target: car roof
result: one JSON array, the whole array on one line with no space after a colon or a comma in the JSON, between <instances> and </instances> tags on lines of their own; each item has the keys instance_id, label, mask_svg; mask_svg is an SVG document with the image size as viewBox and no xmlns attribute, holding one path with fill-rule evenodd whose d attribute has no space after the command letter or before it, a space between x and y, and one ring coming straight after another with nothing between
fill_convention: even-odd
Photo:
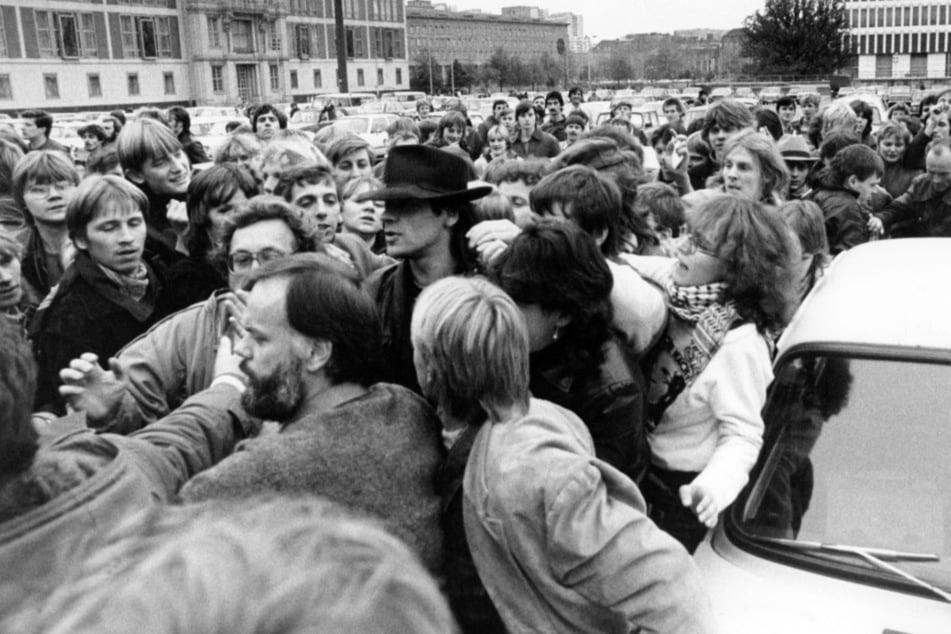
<instances>
[{"instance_id":1,"label":"car roof","mask_svg":"<svg viewBox=\"0 0 951 634\"><path fill-rule=\"evenodd\" d=\"M947 271L951 269L951 238L911 238L869 242L850 249L837 257L797 312L778 344L781 354L794 346L814 344L848 344L866 346L941 349L951 350L951 294L940 290L947 286Z\"/></svg>"}]
</instances>

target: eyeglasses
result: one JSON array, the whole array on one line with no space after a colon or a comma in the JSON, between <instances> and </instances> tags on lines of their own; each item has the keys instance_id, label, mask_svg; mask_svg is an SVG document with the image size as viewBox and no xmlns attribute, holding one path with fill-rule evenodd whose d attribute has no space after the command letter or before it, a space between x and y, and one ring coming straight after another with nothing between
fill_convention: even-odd
<instances>
[{"instance_id":1,"label":"eyeglasses","mask_svg":"<svg viewBox=\"0 0 951 634\"><path fill-rule=\"evenodd\" d=\"M687 233L680 245L680 250L686 255L691 255L697 252L713 257L719 257L716 251L695 234L691 233Z\"/></svg>"},{"instance_id":2,"label":"eyeglasses","mask_svg":"<svg viewBox=\"0 0 951 634\"><path fill-rule=\"evenodd\" d=\"M61 193L68 191L76 187L76 184L71 181L63 180L54 183L40 184L34 184L27 187L26 188L24 193L35 196L45 197L49 196L54 188Z\"/></svg>"},{"instance_id":3,"label":"eyeglasses","mask_svg":"<svg viewBox=\"0 0 951 634\"><path fill-rule=\"evenodd\" d=\"M244 251L238 251L230 255L227 260L229 272L236 273L245 272L251 269L254 264L263 265L268 262L282 258L288 255L282 251L268 248L256 253Z\"/></svg>"}]
</instances>

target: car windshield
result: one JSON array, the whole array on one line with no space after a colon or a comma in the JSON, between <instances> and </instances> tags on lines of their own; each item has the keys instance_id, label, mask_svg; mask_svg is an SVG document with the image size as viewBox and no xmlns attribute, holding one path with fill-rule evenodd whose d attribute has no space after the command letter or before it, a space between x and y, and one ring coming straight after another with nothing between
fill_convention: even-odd
<instances>
[{"instance_id":1,"label":"car windshield","mask_svg":"<svg viewBox=\"0 0 951 634\"><path fill-rule=\"evenodd\" d=\"M945 590L951 589L951 462L948 458L951 434L951 364L811 354L788 359L779 370L764 414L767 430L760 470L743 505L739 528L750 537L775 538L937 554L940 562L899 562L900 568Z\"/></svg>"}]
</instances>

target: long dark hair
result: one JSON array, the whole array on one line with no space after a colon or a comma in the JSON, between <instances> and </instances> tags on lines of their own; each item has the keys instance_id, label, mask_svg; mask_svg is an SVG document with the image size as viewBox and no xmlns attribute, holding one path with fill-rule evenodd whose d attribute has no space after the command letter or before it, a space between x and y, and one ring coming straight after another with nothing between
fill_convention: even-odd
<instances>
[{"instance_id":1,"label":"long dark hair","mask_svg":"<svg viewBox=\"0 0 951 634\"><path fill-rule=\"evenodd\" d=\"M522 232L503 253L490 264L488 274L490 279L510 295L518 304L536 304L546 311L558 311L570 316L570 322L560 331L558 342L565 363L574 374L587 375L597 371L604 358L603 347L609 337L612 308L609 297L613 282L612 274L592 237L573 223L543 219Z\"/></svg>"}]
</instances>

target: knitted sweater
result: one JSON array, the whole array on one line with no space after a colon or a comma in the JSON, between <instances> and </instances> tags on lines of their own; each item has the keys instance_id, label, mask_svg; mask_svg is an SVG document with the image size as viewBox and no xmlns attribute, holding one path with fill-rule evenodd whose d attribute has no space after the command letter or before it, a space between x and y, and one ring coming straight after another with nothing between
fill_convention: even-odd
<instances>
[{"instance_id":1,"label":"knitted sweater","mask_svg":"<svg viewBox=\"0 0 951 634\"><path fill-rule=\"evenodd\" d=\"M284 426L279 433L261 436L240 444L235 453L215 467L196 476L183 487L181 495L187 501L242 496L271 491L309 493L323 496L352 508L379 516L394 533L415 548L430 570L437 571L442 557L442 536L439 522L440 502L435 489L435 477L443 456L439 422L434 413L422 398L402 386L378 383L364 395L331 409Z\"/></svg>"}]
</instances>

